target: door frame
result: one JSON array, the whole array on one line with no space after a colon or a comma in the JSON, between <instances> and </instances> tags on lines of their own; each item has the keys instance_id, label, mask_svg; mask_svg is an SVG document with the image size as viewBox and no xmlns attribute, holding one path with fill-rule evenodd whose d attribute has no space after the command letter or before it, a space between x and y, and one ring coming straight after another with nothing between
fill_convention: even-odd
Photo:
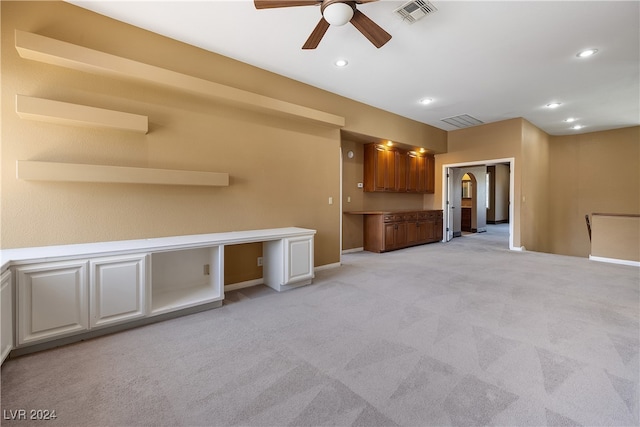
<instances>
[{"instance_id":1,"label":"door frame","mask_svg":"<svg viewBox=\"0 0 640 427\"><path fill-rule=\"evenodd\" d=\"M489 166L499 164L509 163L510 167L510 175L509 179L510 184L509 193L509 250L521 251L522 247L514 247L513 241L514 229L514 212L515 178L515 157L494 159L465 162L444 164L442 166L442 207L444 215L443 226L443 242L451 241L453 230L451 222L452 215L451 211L452 207L449 201L449 194L451 190L451 184L448 176L451 168L457 168L479 166Z\"/></svg>"}]
</instances>

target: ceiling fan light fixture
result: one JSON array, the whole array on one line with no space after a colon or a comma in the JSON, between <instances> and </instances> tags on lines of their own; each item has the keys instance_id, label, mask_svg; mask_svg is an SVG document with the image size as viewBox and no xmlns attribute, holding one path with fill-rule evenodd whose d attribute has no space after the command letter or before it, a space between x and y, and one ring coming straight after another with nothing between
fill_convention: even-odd
<instances>
[{"instance_id":1,"label":"ceiling fan light fixture","mask_svg":"<svg viewBox=\"0 0 640 427\"><path fill-rule=\"evenodd\" d=\"M353 8L348 4L340 2L336 2L328 5L323 9L322 14L324 18L330 25L341 26L347 24L352 18L354 14Z\"/></svg>"}]
</instances>

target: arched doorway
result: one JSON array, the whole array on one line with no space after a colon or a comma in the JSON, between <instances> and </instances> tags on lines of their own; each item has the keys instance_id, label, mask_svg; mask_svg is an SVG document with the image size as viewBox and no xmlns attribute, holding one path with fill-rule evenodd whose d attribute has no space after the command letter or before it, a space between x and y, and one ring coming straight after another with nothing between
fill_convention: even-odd
<instances>
[{"instance_id":1,"label":"arched doorway","mask_svg":"<svg viewBox=\"0 0 640 427\"><path fill-rule=\"evenodd\" d=\"M476 201L476 214L471 216L476 218L478 222L477 231L486 231L491 218L491 227L494 228L496 224L502 225L503 233L508 229L508 247L512 250L522 250L514 245L514 235L519 235L518 226L514 220L515 164L515 158L504 158L460 163L442 164L442 171L443 178L442 185L444 219L443 224L444 241L449 241L455 237L461 236L462 176L469 171L476 177L474 197ZM500 176L494 180L501 183L500 194L486 191L479 195L478 189L488 187L482 183L489 182L487 168L499 167ZM490 206L492 206L494 198L496 203L495 209L500 211L500 217L494 211L489 219ZM479 166L484 166L482 171L469 170Z\"/></svg>"},{"instance_id":2,"label":"arched doorway","mask_svg":"<svg viewBox=\"0 0 640 427\"><path fill-rule=\"evenodd\" d=\"M466 172L462 177L462 181L461 186L462 188L460 210L461 208L461 233L473 233L477 231L477 205L478 207L477 192L478 186L476 176L471 172Z\"/></svg>"}]
</instances>

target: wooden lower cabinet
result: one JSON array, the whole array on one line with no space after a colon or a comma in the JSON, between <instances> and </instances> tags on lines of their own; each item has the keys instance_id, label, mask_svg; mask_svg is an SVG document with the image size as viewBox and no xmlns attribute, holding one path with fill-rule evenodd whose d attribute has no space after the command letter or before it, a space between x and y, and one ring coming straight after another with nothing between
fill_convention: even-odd
<instances>
[{"instance_id":1,"label":"wooden lower cabinet","mask_svg":"<svg viewBox=\"0 0 640 427\"><path fill-rule=\"evenodd\" d=\"M461 231L465 231L470 232L472 231L472 208L468 207L462 207L461 210Z\"/></svg>"},{"instance_id":2,"label":"wooden lower cabinet","mask_svg":"<svg viewBox=\"0 0 640 427\"><path fill-rule=\"evenodd\" d=\"M380 253L423 244L436 242L442 240L442 211L438 210L423 211L380 213L365 214L363 223L364 241L364 250Z\"/></svg>"}]
</instances>

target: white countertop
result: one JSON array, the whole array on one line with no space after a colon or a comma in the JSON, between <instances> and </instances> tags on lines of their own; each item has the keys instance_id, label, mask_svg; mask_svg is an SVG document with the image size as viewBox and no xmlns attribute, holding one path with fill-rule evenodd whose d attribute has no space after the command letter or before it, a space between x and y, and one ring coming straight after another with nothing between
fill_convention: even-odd
<instances>
[{"instance_id":1,"label":"white countertop","mask_svg":"<svg viewBox=\"0 0 640 427\"><path fill-rule=\"evenodd\" d=\"M87 257L106 256L145 252L158 252L212 246L258 242L315 234L316 230L294 227L239 231L203 234L162 237L145 239L112 241L106 242L60 245L11 249L0 250L0 258L1 272L11 265L16 265L40 262L48 262Z\"/></svg>"}]
</instances>

